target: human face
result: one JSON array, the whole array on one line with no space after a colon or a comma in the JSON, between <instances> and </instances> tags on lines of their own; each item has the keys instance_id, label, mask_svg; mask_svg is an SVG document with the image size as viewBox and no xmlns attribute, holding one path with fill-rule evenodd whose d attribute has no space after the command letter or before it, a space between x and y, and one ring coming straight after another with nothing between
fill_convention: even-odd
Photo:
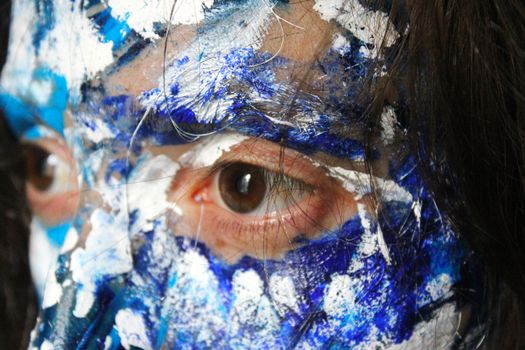
<instances>
[{"instance_id":1,"label":"human face","mask_svg":"<svg viewBox=\"0 0 525 350\"><path fill-rule=\"evenodd\" d=\"M118 0L99 2L18 0L14 2L11 47L2 78L2 100L12 129L28 147L29 180L26 191L33 210L31 259L34 279L42 294L42 309L31 344L38 348L229 348L445 348L455 343L457 335L465 332L465 306L459 301L458 286L465 287L471 253L452 230L424 184L397 117L399 100L385 101L377 135L367 135L367 77L379 86L388 76L388 50L401 36L382 9L373 10L356 0L287 2L254 0L226 1L213 0L141 2ZM36 151L35 144L53 155L49 158Z\"/></svg>"}]
</instances>

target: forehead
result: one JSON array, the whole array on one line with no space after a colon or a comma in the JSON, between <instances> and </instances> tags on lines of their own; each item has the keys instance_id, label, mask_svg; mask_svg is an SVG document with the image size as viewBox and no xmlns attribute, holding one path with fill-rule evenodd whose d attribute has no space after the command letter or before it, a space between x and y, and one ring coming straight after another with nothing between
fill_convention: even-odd
<instances>
[{"instance_id":1,"label":"forehead","mask_svg":"<svg viewBox=\"0 0 525 350\"><path fill-rule=\"evenodd\" d=\"M261 110L270 111L295 99L297 92L307 94L306 104L322 101L322 105L342 110L355 103L350 97L356 94L371 66L380 67L378 37L384 37L387 48L399 36L384 13L364 6L357 0L288 2L251 0L235 1L154 1L140 2L119 0L82 2L35 0L19 0L14 3L9 57L2 75L2 90L16 97L31 108L27 115L37 115L36 119L57 129L61 106L56 107L57 101L66 101L69 106L77 106L97 96L122 96L137 97L166 95L166 91L187 87L180 93L188 103L211 82L239 94L247 94L247 90L264 88L278 91L273 96L267 95ZM216 100L225 96L214 95Z\"/></svg>"},{"instance_id":2,"label":"forehead","mask_svg":"<svg viewBox=\"0 0 525 350\"><path fill-rule=\"evenodd\" d=\"M108 89L113 92L138 95L145 90L156 88L163 71L173 61L181 58L193 60L197 57L200 71L213 66L205 60L219 53L228 54L235 48L251 48L255 51L271 54L266 58L277 58L286 59L288 68L294 68L294 75L304 74L304 67L310 66L331 47L335 26L321 18L318 12L313 9L314 1L276 5L263 0L217 4L198 25L175 25L167 30L166 37L146 48L131 61L115 69L108 77ZM175 16L180 9L175 7ZM140 77L140 83L137 82L136 76Z\"/></svg>"}]
</instances>

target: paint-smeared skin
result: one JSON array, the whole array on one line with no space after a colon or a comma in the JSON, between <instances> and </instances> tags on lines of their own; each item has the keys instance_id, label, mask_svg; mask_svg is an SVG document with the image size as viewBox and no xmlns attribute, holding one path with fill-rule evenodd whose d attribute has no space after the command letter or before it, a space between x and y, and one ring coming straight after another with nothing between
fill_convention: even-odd
<instances>
[{"instance_id":1,"label":"paint-smeared skin","mask_svg":"<svg viewBox=\"0 0 525 350\"><path fill-rule=\"evenodd\" d=\"M393 201L386 203L378 221L368 217L371 236L364 235L363 218L353 218L346 222L341 229L327 233L303 247L290 252L280 261L265 261L246 257L234 265L229 265L216 258L202 244L171 235L164 218L154 220L151 229L136 234L132 239L143 242L133 253L133 269L124 274L108 275L97 282L97 300L82 322L72 322L62 335L60 325L79 301L73 296L78 286L65 287L61 303L45 310L36 345L45 339L52 342L63 341L68 347L83 342L95 344L109 335L114 346L119 343L120 336L127 333L123 324L117 330L113 327L115 315L123 310L141 316L147 327L147 338L139 341L149 344L172 344L174 348L263 348L290 348L293 344L303 349L309 345L330 344L334 347L348 347L375 342L386 346L409 340L417 323L431 318L442 304L454 300L452 286L459 282L461 275L459 270L468 253L452 232L443 224L432 199L426 192L416 171L401 172L413 163L409 156L392 175L409 184L408 189L420 204L421 212L416 214L411 203ZM270 292L273 276L288 276L294 283L297 307L282 313ZM375 233L380 224L393 262L389 265L379 249ZM240 307L236 288L253 288L253 277L260 285ZM236 276L248 273L252 275L250 283L236 287ZM449 281L436 291L430 288L443 279ZM59 280L62 284L70 278L65 273ZM56 318L56 311L67 313Z\"/></svg>"},{"instance_id":2,"label":"paint-smeared skin","mask_svg":"<svg viewBox=\"0 0 525 350\"><path fill-rule=\"evenodd\" d=\"M350 348L421 349L430 344L443 348L454 342L460 304L454 287L465 283L462 268L472 263L472 253L451 229L423 183L414 158L401 144L388 158L387 173L377 181L381 206L376 216L366 200L358 203L358 215L309 241L305 240L278 260L243 257L231 265L215 256L205 244L191 239L195 232L173 232L177 218L167 214L180 210L166 199L172 176L189 163L209 166L222 152L249 136L273 141L307 155L321 152L345 161L372 162L385 158L379 147L366 152L361 132L365 128L364 107L356 102L364 79L377 64L369 50L378 49L368 27L366 33L351 33L360 22L349 23L351 17L332 17L333 8L343 8L343 0L314 2L325 20L333 20L351 32L341 32L313 68L324 76L312 90L325 92L322 97L303 91L276 71L285 71L294 63L286 58L258 51L261 37L274 14L272 5L286 6L286 2L209 0L195 2L206 5L185 20L177 16L171 23L202 22L197 40L168 65L159 86L138 96L105 96L104 87L80 86L77 74L66 74L57 62L45 61L46 68L32 72L32 80L54 83L54 91L41 101L27 91L14 88L12 79L18 72L12 60L3 80L2 101L10 102L5 109L13 129L19 136L35 134L34 124L41 120L66 137L75 155L86 193L93 192L97 200L88 199L71 225L73 234L89 228L86 241L60 255L55 273L49 281L31 345L37 348L78 348L269 349ZM90 78L102 70L113 72L137 56L150 40L164 35L169 20L153 6L148 13L135 13L131 23L126 22L126 9L121 1L113 1L115 9L95 0L81 8L73 1L75 17L84 10L89 12L88 38L108 57L109 51L116 57L112 62L98 61L85 69L83 77ZM33 36L36 51L49 49L56 22L53 2L20 0L32 11L43 14ZM145 151L145 147L187 144L192 134L221 133L193 149L187 164ZM373 192L367 178L337 167L327 167L327 172L360 200ZM396 137L395 109L387 105L382 144L391 145ZM362 1L353 0L350 7L384 28L389 20L382 12L366 11ZM63 129L62 116L68 96L63 84L69 89L73 128ZM246 27L243 18L254 18L244 37L232 41L223 33ZM213 139L225 141L215 154L200 154ZM390 46L398 35L392 27L392 39ZM45 84L39 84L36 91L45 91ZM184 132L174 133L174 123ZM65 0L56 2L65 8Z\"/></svg>"}]
</instances>

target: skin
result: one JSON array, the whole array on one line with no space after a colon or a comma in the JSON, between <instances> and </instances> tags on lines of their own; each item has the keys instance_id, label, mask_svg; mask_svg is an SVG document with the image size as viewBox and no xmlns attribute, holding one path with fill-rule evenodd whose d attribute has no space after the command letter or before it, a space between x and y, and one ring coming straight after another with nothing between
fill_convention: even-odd
<instances>
[{"instance_id":1,"label":"skin","mask_svg":"<svg viewBox=\"0 0 525 350\"><path fill-rule=\"evenodd\" d=\"M68 79L67 107L53 116L64 122L63 130L44 119L46 132L30 133L36 122L23 124L13 108L6 108L9 121L24 142L35 142L63 159L71 167L66 190L41 194L28 184L28 197L33 207L33 245L65 222L60 257L48 279L32 344L38 348L100 347L179 348L371 348L413 349L451 346L468 328L467 306L460 303L455 287L476 288L463 284L465 267L471 264L469 249L450 228L425 187L395 116L395 93L388 94L384 114L393 113L393 135L374 137L371 155L363 153L363 110L357 92L365 86L360 68L365 67L371 75L382 62L382 53L373 60L359 53L366 46L334 20L327 21L313 0L275 5L257 38L258 44L242 42L248 26L238 25L239 34L223 44L212 32L222 24L237 22L234 14L254 8L239 3L230 13L216 5L228 15L215 22L211 13L199 24L171 26L165 40L147 41L142 50L127 63L110 65L89 79L83 90L74 90L74 84ZM217 179L225 165L243 162L266 170L273 188L259 209L244 215L228 208L218 188ZM21 90L9 89L12 69L9 65L2 81L4 103L13 99L43 115L45 109ZM337 34L358 46L334 49ZM205 92L210 90L215 107L207 108ZM216 107L215 120L198 120ZM181 131L207 134L200 137L181 137ZM379 74L374 80L378 87L386 84ZM59 78L51 75L55 91ZM202 84L195 90L189 88L199 80Z\"/></svg>"}]
</instances>

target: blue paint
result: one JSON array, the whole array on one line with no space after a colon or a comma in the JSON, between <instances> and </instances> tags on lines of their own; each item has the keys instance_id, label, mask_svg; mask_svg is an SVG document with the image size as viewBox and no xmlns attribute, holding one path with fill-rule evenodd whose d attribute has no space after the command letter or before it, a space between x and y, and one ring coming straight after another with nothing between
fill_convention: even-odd
<instances>
[{"instance_id":1,"label":"blue paint","mask_svg":"<svg viewBox=\"0 0 525 350\"><path fill-rule=\"evenodd\" d=\"M117 19L111 16L111 8L107 8L95 14L92 19L98 26L104 42L113 42L113 52L121 48L132 31L126 21Z\"/></svg>"},{"instance_id":2,"label":"blue paint","mask_svg":"<svg viewBox=\"0 0 525 350\"><path fill-rule=\"evenodd\" d=\"M101 290L118 288L118 293L105 293L106 297L97 299L95 308L88 329L98 329L91 334L91 339L105 339L106 335L118 342L117 335L110 322L118 311L129 307L143 314L150 330L157 332L148 334L150 343L158 348L166 342L201 348L207 347L197 340L202 329L191 329L192 321L201 320L204 315L187 313L180 309L174 309L170 301L173 296L188 298L194 302L204 302L210 308L206 313L207 318L216 316L230 324L229 316L235 300L232 294L232 279L236 272L253 270L262 278L265 296L271 299L267 282L262 276L276 274L292 277L299 299L298 312L291 310L279 318L279 328L273 342L266 343L260 348L277 349L316 344L340 348L349 348L367 340L371 333L378 330L396 344L410 338L416 323L430 318L434 311L444 303L455 299L434 300L425 290L426 284L445 272L454 285L463 279L459 268L470 259L468 250L438 218L441 214L437 210L417 171L406 171L414 161L410 156L399 161L399 167L392 170L392 178L400 178L411 186L416 184L422 209L421 225L416 225L416 218L409 203L393 201L385 203L377 221L370 217L372 233L380 224L393 262L388 266L379 250L367 257L360 257L357 247L365 231L359 218L351 218L338 229L325 233L301 247L287 253L283 260L263 260L247 257L230 266L214 256L206 246L168 233L159 220L153 229L144 233L141 246L134 252L134 271L121 277L120 283L114 277L100 284ZM217 290L193 290L196 286L191 285L181 289L175 256L194 248L209 261L211 272L218 282ZM330 317L323 309L325 295L334 276L347 274L354 281L361 281L362 286L356 297L358 303L339 317ZM257 327L247 325L233 333L210 322L209 327L216 348L231 348L242 339L257 339ZM164 253L159 256L154 253L155 242L162 238ZM362 267L348 274L347 269L352 262L360 261ZM411 234L400 235L401 227L408 226ZM111 305L110 309L104 308L104 304ZM154 305L153 309L144 306ZM133 274L141 278L132 278Z\"/></svg>"},{"instance_id":3,"label":"blue paint","mask_svg":"<svg viewBox=\"0 0 525 350\"><path fill-rule=\"evenodd\" d=\"M63 112L65 111L68 101L69 94L67 84L64 77L55 73L49 69L44 68L40 68L34 71L33 79L37 81L39 80L49 82L52 84L52 90L47 103L38 107L38 116L41 121L58 132L63 135L64 122L63 121L64 117Z\"/></svg>"},{"instance_id":4,"label":"blue paint","mask_svg":"<svg viewBox=\"0 0 525 350\"><path fill-rule=\"evenodd\" d=\"M53 0L34 0L37 14L36 17L36 28L35 32L33 36L33 44L37 52L38 52L41 43L44 38L53 28L56 22L54 10L54 5Z\"/></svg>"},{"instance_id":5,"label":"blue paint","mask_svg":"<svg viewBox=\"0 0 525 350\"><path fill-rule=\"evenodd\" d=\"M34 109L25 103L19 98L10 94L2 93L0 96L0 105L4 113L7 122L11 130L17 137L21 137L24 132L35 124Z\"/></svg>"},{"instance_id":6,"label":"blue paint","mask_svg":"<svg viewBox=\"0 0 525 350\"><path fill-rule=\"evenodd\" d=\"M68 221L51 227L48 227L46 231L48 239L53 246L57 247L61 247L63 244L66 237L68 231L71 226L71 223L72 222Z\"/></svg>"},{"instance_id":7,"label":"blue paint","mask_svg":"<svg viewBox=\"0 0 525 350\"><path fill-rule=\"evenodd\" d=\"M9 126L16 136L20 138L29 130L28 137L36 137L39 131L33 127L40 125L49 127L62 135L64 126L63 121L64 117L63 113L66 108L68 100L68 95L67 84L64 77L55 73L47 68L40 68L34 71L33 76L34 83L50 84L51 88L47 101L42 103L30 97L23 98L5 93L0 94L0 105L4 112Z\"/></svg>"}]
</instances>

